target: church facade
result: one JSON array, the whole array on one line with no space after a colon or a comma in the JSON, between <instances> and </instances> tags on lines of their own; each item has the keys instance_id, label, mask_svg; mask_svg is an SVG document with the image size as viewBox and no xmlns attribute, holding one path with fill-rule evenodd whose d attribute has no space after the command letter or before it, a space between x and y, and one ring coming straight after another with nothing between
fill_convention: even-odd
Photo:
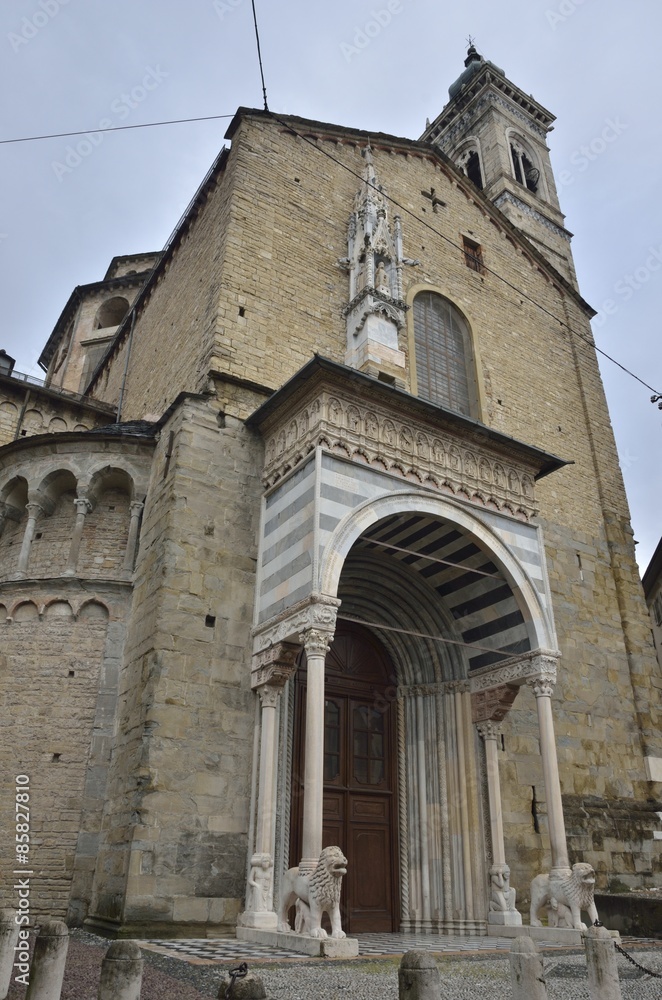
<instances>
[{"instance_id":1,"label":"church facade","mask_svg":"<svg viewBox=\"0 0 662 1000\"><path fill-rule=\"evenodd\" d=\"M103 281L75 289L44 350L44 385L0 369L0 594L4 812L17 775L30 779L33 906L115 934L230 933L236 925L271 928L284 871L295 864L311 871L325 845L339 845L349 862L341 906L347 932L400 930L479 934L508 916L511 884L525 910L531 877L581 861L594 865L599 890L659 884L662 745L659 704L662 682L635 560L628 508L590 330L592 311L579 292L546 144L553 116L472 49L442 113L416 141L240 108L220 154L163 252L115 258Z\"/></svg>"}]
</instances>

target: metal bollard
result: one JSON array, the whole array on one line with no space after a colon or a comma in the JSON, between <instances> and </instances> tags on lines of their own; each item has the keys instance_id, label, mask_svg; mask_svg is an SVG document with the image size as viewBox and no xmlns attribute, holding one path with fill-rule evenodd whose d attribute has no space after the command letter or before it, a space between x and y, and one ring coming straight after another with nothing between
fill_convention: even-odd
<instances>
[{"instance_id":1,"label":"metal bollard","mask_svg":"<svg viewBox=\"0 0 662 1000\"><path fill-rule=\"evenodd\" d=\"M1 909L0 914L0 1000L6 1000L16 956L15 948L18 942L19 926L16 922L17 911L12 909Z\"/></svg>"},{"instance_id":2,"label":"metal bollard","mask_svg":"<svg viewBox=\"0 0 662 1000\"><path fill-rule=\"evenodd\" d=\"M44 920L41 925L35 946L30 973L29 984L26 995L26 1000L60 1000L61 991L69 942L68 929L64 922L55 920Z\"/></svg>"},{"instance_id":3,"label":"metal bollard","mask_svg":"<svg viewBox=\"0 0 662 1000\"><path fill-rule=\"evenodd\" d=\"M143 970L143 960L139 946L134 941L124 940L113 941L109 947L103 960L98 995L98 1000L140 1000L141 987Z\"/></svg>"},{"instance_id":4,"label":"metal bollard","mask_svg":"<svg viewBox=\"0 0 662 1000\"><path fill-rule=\"evenodd\" d=\"M622 994L619 979L614 943L608 930L602 926L592 926L585 932L584 939L588 974L589 992L591 1000L622 1000Z\"/></svg>"},{"instance_id":5,"label":"metal bollard","mask_svg":"<svg viewBox=\"0 0 662 1000\"><path fill-rule=\"evenodd\" d=\"M544 976L542 959L532 939L525 935L518 935L513 942L510 953L510 961L512 994L513 1000L547 1000L548 994Z\"/></svg>"},{"instance_id":6,"label":"metal bollard","mask_svg":"<svg viewBox=\"0 0 662 1000\"><path fill-rule=\"evenodd\" d=\"M440 974L435 961L427 952L413 950L407 952L402 958L399 968L399 1000L439 1000L440 994Z\"/></svg>"}]
</instances>

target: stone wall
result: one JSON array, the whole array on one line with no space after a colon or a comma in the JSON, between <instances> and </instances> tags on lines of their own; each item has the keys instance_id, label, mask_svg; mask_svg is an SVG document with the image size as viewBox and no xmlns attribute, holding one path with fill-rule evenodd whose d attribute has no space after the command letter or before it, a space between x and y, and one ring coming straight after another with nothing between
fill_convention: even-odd
<instances>
[{"instance_id":1,"label":"stone wall","mask_svg":"<svg viewBox=\"0 0 662 1000\"><path fill-rule=\"evenodd\" d=\"M14 821L15 776L29 776L30 844L30 902L33 915L67 916L75 869L81 868L78 853L79 830L92 828L100 822L101 806L98 790L103 786L110 753L108 725L103 749L97 745L102 712L114 717L116 682L102 684L104 703L100 705L100 682L121 650L126 600L118 588L82 589L76 581L67 585L39 587L29 583L0 585L0 701L3 705L3 724L0 739L0 824L6 833L2 849L2 867L5 872L17 868L14 855ZM7 878L0 888L0 905L16 907L16 899ZM89 897L89 873L79 878L78 895Z\"/></svg>"},{"instance_id":2,"label":"stone wall","mask_svg":"<svg viewBox=\"0 0 662 1000\"><path fill-rule=\"evenodd\" d=\"M9 377L0 377L0 447L14 440L39 434L89 430L112 422L114 416L109 408L98 404L88 405L65 396L50 392Z\"/></svg>"},{"instance_id":3,"label":"stone wall","mask_svg":"<svg viewBox=\"0 0 662 1000\"><path fill-rule=\"evenodd\" d=\"M231 167L220 173L201 200L201 209L192 215L157 281L150 286L148 305L137 313L127 377L123 414L125 420L140 419L147 414L160 416L181 391L194 391L204 387L209 366L206 360L211 351L217 326L218 304L222 289L233 171ZM115 348L105 369L90 390L95 398L117 404L124 375L128 335Z\"/></svg>"},{"instance_id":4,"label":"stone wall","mask_svg":"<svg viewBox=\"0 0 662 1000\"><path fill-rule=\"evenodd\" d=\"M261 444L239 421L220 412L217 400L211 398L182 401L162 430L148 492L120 695L121 713L96 876L92 916L97 925L114 927L122 920L124 934L136 926L154 930L200 922L229 929L240 909L244 886L255 707L250 685L251 630L260 494Z\"/></svg>"}]
</instances>

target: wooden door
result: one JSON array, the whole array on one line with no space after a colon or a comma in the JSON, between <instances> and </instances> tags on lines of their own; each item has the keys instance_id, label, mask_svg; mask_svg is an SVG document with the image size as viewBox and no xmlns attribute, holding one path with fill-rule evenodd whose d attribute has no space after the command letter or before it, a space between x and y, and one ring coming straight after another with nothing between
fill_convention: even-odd
<instances>
[{"instance_id":1,"label":"wooden door","mask_svg":"<svg viewBox=\"0 0 662 1000\"><path fill-rule=\"evenodd\" d=\"M366 630L355 627L339 628L326 660L325 702L323 846L339 845L348 858L348 873L344 880L342 901L344 929L349 933L394 931L400 925L396 891L397 871L395 824L396 811L394 686L391 666L385 652ZM306 671L303 663L298 674L295 776L303 777ZM300 857L302 809L302 795L294 794L291 863ZM301 782L295 780L295 791L302 791Z\"/></svg>"}]
</instances>

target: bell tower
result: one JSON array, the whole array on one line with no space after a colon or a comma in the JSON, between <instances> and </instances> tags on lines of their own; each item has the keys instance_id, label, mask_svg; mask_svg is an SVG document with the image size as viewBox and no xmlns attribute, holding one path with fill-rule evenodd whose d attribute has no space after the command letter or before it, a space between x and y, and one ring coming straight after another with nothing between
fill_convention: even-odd
<instances>
[{"instance_id":1,"label":"bell tower","mask_svg":"<svg viewBox=\"0 0 662 1000\"><path fill-rule=\"evenodd\" d=\"M493 63L484 59L471 43L465 61L465 70L449 89L449 101L436 119L427 123L421 139L436 146L449 156L467 176L549 260L557 270L575 286L576 280L570 245L571 234L564 226L565 218L560 209L546 138L556 120L551 113L506 78L504 71Z\"/></svg>"}]
</instances>

